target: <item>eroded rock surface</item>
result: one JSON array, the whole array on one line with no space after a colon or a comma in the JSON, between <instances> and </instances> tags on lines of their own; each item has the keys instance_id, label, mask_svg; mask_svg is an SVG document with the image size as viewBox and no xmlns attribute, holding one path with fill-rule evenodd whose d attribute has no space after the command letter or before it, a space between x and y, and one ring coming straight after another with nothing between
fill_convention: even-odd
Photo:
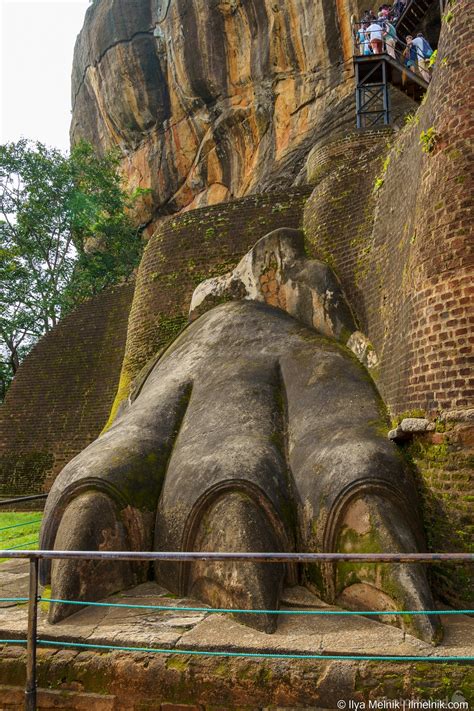
<instances>
[{"instance_id":1,"label":"eroded rock surface","mask_svg":"<svg viewBox=\"0 0 474 711\"><path fill-rule=\"evenodd\" d=\"M363 9L357 0L157 0L96 0L89 10L75 49L72 94L73 100L72 141L82 137L103 148L118 146L124 154L123 166L131 186L152 187L152 194L141 216L143 223L153 219L156 215L293 184L316 137L353 123L353 87L350 75L350 14Z\"/></svg>"},{"instance_id":2,"label":"eroded rock surface","mask_svg":"<svg viewBox=\"0 0 474 711\"><path fill-rule=\"evenodd\" d=\"M320 333L347 345L368 368L377 366L378 359L368 338L358 330L350 305L334 272L327 264L319 260L309 260L306 256L303 231L281 227L259 240L256 244L242 259L233 271L222 276L207 279L196 288L191 301L190 321L223 301L243 299L265 303L279 308Z\"/></svg>"}]
</instances>

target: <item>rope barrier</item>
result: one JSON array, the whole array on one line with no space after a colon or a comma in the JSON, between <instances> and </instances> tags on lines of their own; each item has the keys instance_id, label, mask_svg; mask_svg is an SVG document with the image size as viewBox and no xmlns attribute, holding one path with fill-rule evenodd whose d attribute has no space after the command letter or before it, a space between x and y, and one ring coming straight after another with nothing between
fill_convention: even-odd
<instances>
[{"instance_id":1,"label":"rope barrier","mask_svg":"<svg viewBox=\"0 0 474 711\"><path fill-rule=\"evenodd\" d=\"M36 500L46 500L47 494L31 495L0 500L0 506L7 505L11 505L24 502Z\"/></svg>"},{"instance_id":2,"label":"rope barrier","mask_svg":"<svg viewBox=\"0 0 474 711\"><path fill-rule=\"evenodd\" d=\"M0 598L0 603L5 602L28 602L29 598L24 598L16 597L14 598Z\"/></svg>"},{"instance_id":3,"label":"rope barrier","mask_svg":"<svg viewBox=\"0 0 474 711\"><path fill-rule=\"evenodd\" d=\"M23 523L19 523L10 525L8 526L2 527L1 526L0 531L10 530L9 529L25 526L32 525L36 523L41 523L42 519L36 519L36 520Z\"/></svg>"},{"instance_id":4,"label":"rope barrier","mask_svg":"<svg viewBox=\"0 0 474 711\"><path fill-rule=\"evenodd\" d=\"M243 652L209 651L168 648L156 648L95 644L75 642L67 642L56 640L48 640L38 639L37 644L47 646L115 651L164 654L174 654L192 656L221 657L259 659L306 660L314 660L325 661L329 660L352 661L370 661L421 662L425 661L446 663L447 662L474 661L474 656L397 656L375 655L356 655L290 654ZM26 644L26 640L0 639L0 644Z\"/></svg>"},{"instance_id":5,"label":"rope barrier","mask_svg":"<svg viewBox=\"0 0 474 711\"><path fill-rule=\"evenodd\" d=\"M85 606L151 610L181 612L248 614L300 615L338 615L343 616L366 615L465 615L474 614L474 609L458 610L395 610L373 611L323 610L281 610L222 608L195 607L115 603L69 600L50 598L40 598L38 602L49 603L56 603ZM25 602L29 598L0 598L0 602Z\"/></svg>"},{"instance_id":6,"label":"rope barrier","mask_svg":"<svg viewBox=\"0 0 474 711\"><path fill-rule=\"evenodd\" d=\"M367 611L329 610L282 610L223 608L194 607L138 604L113 603L101 602L68 600L51 598L39 598L39 602L52 604L57 603L72 605L128 609L139 609L163 611L203 613L260 614L287 615L330 615L341 616L374 615L468 615L474 614L474 609L456 610L388 610L379 611L371 610ZM27 602L29 598L18 597L16 598L0 598L0 602Z\"/></svg>"}]
</instances>

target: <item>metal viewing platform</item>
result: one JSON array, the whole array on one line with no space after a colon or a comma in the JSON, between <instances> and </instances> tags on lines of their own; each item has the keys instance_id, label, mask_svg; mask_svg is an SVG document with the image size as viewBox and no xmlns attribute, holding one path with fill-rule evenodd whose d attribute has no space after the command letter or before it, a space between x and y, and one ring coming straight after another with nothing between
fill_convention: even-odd
<instances>
[{"instance_id":1,"label":"metal viewing platform","mask_svg":"<svg viewBox=\"0 0 474 711\"><path fill-rule=\"evenodd\" d=\"M425 24L429 29L429 40L434 50L437 45L437 40L442 17L449 7L449 0L408 0L401 15L388 18L369 19L365 17L359 22L352 21L352 33L354 44L354 67L356 87L356 101L357 127L362 128L391 123L389 84L408 95L415 102L420 103L429 84L431 71L429 64L429 54L422 55L420 49L406 43L407 37L414 36L422 29L426 31ZM367 31L371 24L379 24L381 33Z\"/></svg>"},{"instance_id":2,"label":"metal viewing platform","mask_svg":"<svg viewBox=\"0 0 474 711\"><path fill-rule=\"evenodd\" d=\"M357 128L363 128L383 124L390 124L390 100L389 83L408 95L419 104L429 84L418 73L410 70L398 61L384 52L383 54L354 56L354 61L356 88L356 104Z\"/></svg>"}]
</instances>

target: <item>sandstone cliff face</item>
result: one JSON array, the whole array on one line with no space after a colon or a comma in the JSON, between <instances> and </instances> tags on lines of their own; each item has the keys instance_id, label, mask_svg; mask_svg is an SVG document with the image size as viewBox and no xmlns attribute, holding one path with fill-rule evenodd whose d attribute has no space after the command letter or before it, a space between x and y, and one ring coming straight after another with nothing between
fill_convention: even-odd
<instances>
[{"instance_id":1,"label":"sandstone cliff face","mask_svg":"<svg viewBox=\"0 0 474 711\"><path fill-rule=\"evenodd\" d=\"M73 143L82 137L103 149L118 145L124 154L123 167L131 186L151 187L153 193L139 219L150 223L156 216L272 189L283 189L294 183L315 137L354 123L351 55L350 14L362 10L361 0L98 0L87 11L85 23L76 43L72 87L73 113L71 136Z\"/></svg>"}]
</instances>

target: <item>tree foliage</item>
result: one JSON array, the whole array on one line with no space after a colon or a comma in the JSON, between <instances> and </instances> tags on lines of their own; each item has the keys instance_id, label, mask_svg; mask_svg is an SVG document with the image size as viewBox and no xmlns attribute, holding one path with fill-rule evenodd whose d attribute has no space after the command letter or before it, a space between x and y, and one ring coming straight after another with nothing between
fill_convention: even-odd
<instances>
[{"instance_id":1,"label":"tree foliage","mask_svg":"<svg viewBox=\"0 0 474 711\"><path fill-rule=\"evenodd\" d=\"M98 157L88 143L81 142L66 156L56 149L22 139L18 142L0 145L0 390L4 393L21 360L39 338L57 324L58 320L78 303L108 286L127 279L138 263L141 251L141 239L131 220L130 214L135 202L147 191L138 190L131 196L124 190L119 170L119 156L113 153Z\"/></svg>"}]
</instances>

